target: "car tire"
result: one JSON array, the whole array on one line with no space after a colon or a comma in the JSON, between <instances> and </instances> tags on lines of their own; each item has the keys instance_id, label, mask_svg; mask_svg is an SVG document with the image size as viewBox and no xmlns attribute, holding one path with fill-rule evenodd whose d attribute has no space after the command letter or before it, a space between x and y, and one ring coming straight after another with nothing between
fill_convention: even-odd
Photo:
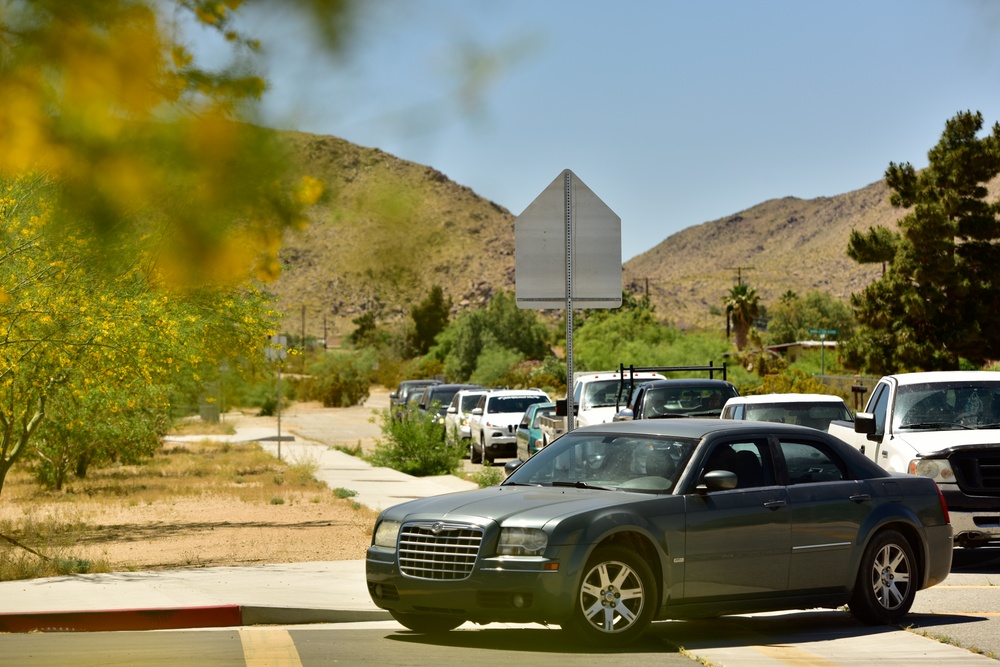
<instances>
[{"instance_id":1,"label":"car tire","mask_svg":"<svg viewBox=\"0 0 1000 667\"><path fill-rule=\"evenodd\" d=\"M481 459L486 464L493 465L494 461L494 457L487 455L486 450L485 436L481 435L480 445L482 454Z\"/></svg>"},{"instance_id":2,"label":"car tire","mask_svg":"<svg viewBox=\"0 0 1000 667\"><path fill-rule=\"evenodd\" d=\"M470 440L469 449L469 454L470 462L474 464L481 463L482 461L482 455L478 452L475 440Z\"/></svg>"},{"instance_id":3,"label":"car tire","mask_svg":"<svg viewBox=\"0 0 1000 667\"><path fill-rule=\"evenodd\" d=\"M873 625L884 624L895 624L907 614L914 600L919 583L916 559L911 546L902 534L893 530L886 530L877 534L865 549L849 605L851 613L862 622Z\"/></svg>"},{"instance_id":4,"label":"car tire","mask_svg":"<svg viewBox=\"0 0 1000 667\"><path fill-rule=\"evenodd\" d=\"M567 629L588 643L601 646L623 646L636 640L651 623L657 604L656 584L649 564L634 551L616 546L598 548L588 561L576 591L574 608Z\"/></svg>"},{"instance_id":5,"label":"car tire","mask_svg":"<svg viewBox=\"0 0 1000 667\"><path fill-rule=\"evenodd\" d=\"M390 610L391 616L398 622L412 631L425 634L433 634L446 632L454 629L463 623L464 619L452 616L433 614L422 614L406 613Z\"/></svg>"}]
</instances>

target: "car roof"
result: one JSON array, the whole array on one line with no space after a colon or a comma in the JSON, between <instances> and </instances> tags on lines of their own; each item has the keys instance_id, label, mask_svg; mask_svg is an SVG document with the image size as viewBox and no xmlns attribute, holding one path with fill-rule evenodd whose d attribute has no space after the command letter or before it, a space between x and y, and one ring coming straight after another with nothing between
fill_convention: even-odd
<instances>
[{"instance_id":1,"label":"car roof","mask_svg":"<svg viewBox=\"0 0 1000 667\"><path fill-rule=\"evenodd\" d=\"M544 396L548 396L540 389L492 389L485 392L489 397L504 396L535 396L539 395Z\"/></svg>"},{"instance_id":2,"label":"car roof","mask_svg":"<svg viewBox=\"0 0 1000 667\"><path fill-rule=\"evenodd\" d=\"M792 403L802 403L807 402L812 403L823 402L836 403L838 404L845 403L841 397L835 395L825 394L797 393L774 393L772 394L763 394L735 397L727 400L726 405L751 404L769 404Z\"/></svg>"},{"instance_id":3,"label":"car roof","mask_svg":"<svg viewBox=\"0 0 1000 667\"><path fill-rule=\"evenodd\" d=\"M746 432L813 436L826 434L813 428L789 424L743 420L735 420L712 418L686 418L684 419L646 419L616 422L579 427L572 432L612 433L637 436L646 435L700 439L708 435L720 433L731 433L737 435Z\"/></svg>"},{"instance_id":4,"label":"car roof","mask_svg":"<svg viewBox=\"0 0 1000 667\"><path fill-rule=\"evenodd\" d=\"M992 371L930 371L898 374L887 376L893 379L901 385L906 385L922 383L977 381L993 381L1000 382L1000 372Z\"/></svg>"},{"instance_id":5,"label":"car roof","mask_svg":"<svg viewBox=\"0 0 1000 667\"><path fill-rule=\"evenodd\" d=\"M642 383L641 387L651 388L674 387L721 387L734 388L733 384L725 380L713 379L691 378L669 378L671 379L655 380Z\"/></svg>"},{"instance_id":6,"label":"car roof","mask_svg":"<svg viewBox=\"0 0 1000 667\"><path fill-rule=\"evenodd\" d=\"M469 390L476 389L482 390L483 388L477 385L467 384L441 384L437 385L433 385L431 388L432 391L446 391L458 389L458 390L469 389Z\"/></svg>"}]
</instances>

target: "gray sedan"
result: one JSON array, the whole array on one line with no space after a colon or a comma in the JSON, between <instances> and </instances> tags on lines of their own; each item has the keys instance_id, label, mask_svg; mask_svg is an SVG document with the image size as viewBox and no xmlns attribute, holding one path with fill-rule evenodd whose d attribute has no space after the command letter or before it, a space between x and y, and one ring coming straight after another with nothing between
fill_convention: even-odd
<instances>
[{"instance_id":1,"label":"gray sedan","mask_svg":"<svg viewBox=\"0 0 1000 667\"><path fill-rule=\"evenodd\" d=\"M384 510L378 518L366 561L368 588L373 601L406 627L418 632L444 632L466 621L555 623L594 643L620 646L636 639L653 620L707 617L748 612L848 605L853 614L866 623L896 623L909 611L917 591L944 581L950 569L953 544L947 509L936 485L925 477L891 475L834 437L814 429L771 423L700 419L619 422L580 428L563 436L524 463L510 462L508 478L499 486L411 501Z\"/></svg>"}]
</instances>

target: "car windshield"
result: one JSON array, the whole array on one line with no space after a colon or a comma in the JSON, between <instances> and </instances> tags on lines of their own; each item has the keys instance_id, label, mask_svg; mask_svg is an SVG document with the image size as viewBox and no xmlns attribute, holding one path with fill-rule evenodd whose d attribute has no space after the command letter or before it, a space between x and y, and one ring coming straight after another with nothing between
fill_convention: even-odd
<instances>
[{"instance_id":1,"label":"car windshield","mask_svg":"<svg viewBox=\"0 0 1000 667\"><path fill-rule=\"evenodd\" d=\"M725 387L664 387L649 389L646 393L644 404L644 417L651 418L677 416L719 416L726 401L736 395L735 390Z\"/></svg>"},{"instance_id":2,"label":"car windshield","mask_svg":"<svg viewBox=\"0 0 1000 667\"><path fill-rule=\"evenodd\" d=\"M899 386L893 420L893 429L990 428L1000 428L1000 382L976 381L972 382L927 383Z\"/></svg>"},{"instance_id":3,"label":"car windshield","mask_svg":"<svg viewBox=\"0 0 1000 667\"><path fill-rule=\"evenodd\" d=\"M477 405L482 394L478 393L479 394L467 394L462 397L460 409L463 413L472 411Z\"/></svg>"},{"instance_id":4,"label":"car windshield","mask_svg":"<svg viewBox=\"0 0 1000 667\"><path fill-rule=\"evenodd\" d=\"M495 397L490 400L486 410L490 414L524 413L530 405L541 402L547 402L548 398L540 395L538 396L510 397Z\"/></svg>"},{"instance_id":5,"label":"car windshield","mask_svg":"<svg viewBox=\"0 0 1000 667\"><path fill-rule=\"evenodd\" d=\"M515 470L503 483L548 486L570 486L580 488L597 488L658 493L669 492L675 485L697 443L695 440L643 436L590 433L569 433L542 450Z\"/></svg>"},{"instance_id":6,"label":"car windshield","mask_svg":"<svg viewBox=\"0 0 1000 667\"><path fill-rule=\"evenodd\" d=\"M616 406L617 402L624 401L627 397L627 391L620 399L618 395L621 387L621 381L616 379L590 382L586 386L583 402L585 408Z\"/></svg>"},{"instance_id":7,"label":"car windshield","mask_svg":"<svg viewBox=\"0 0 1000 667\"><path fill-rule=\"evenodd\" d=\"M836 420L852 421L852 415L845 404L833 402L781 402L773 403L746 404L746 419L750 420L801 425L823 430L827 430L831 421Z\"/></svg>"},{"instance_id":8,"label":"car windshield","mask_svg":"<svg viewBox=\"0 0 1000 667\"><path fill-rule=\"evenodd\" d=\"M540 425L540 420L542 416L546 416L551 417L555 416L555 407L550 407L548 408L541 408L535 411L530 427L537 429Z\"/></svg>"}]
</instances>

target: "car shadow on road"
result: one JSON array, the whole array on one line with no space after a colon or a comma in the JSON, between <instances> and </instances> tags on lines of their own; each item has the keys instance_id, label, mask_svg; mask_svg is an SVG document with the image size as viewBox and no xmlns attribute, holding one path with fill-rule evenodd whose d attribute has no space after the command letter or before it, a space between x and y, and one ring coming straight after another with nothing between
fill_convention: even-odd
<instances>
[{"instance_id":1,"label":"car shadow on road","mask_svg":"<svg viewBox=\"0 0 1000 667\"><path fill-rule=\"evenodd\" d=\"M648 631L634 643L622 648L604 648L582 643L577 637L556 627L486 627L469 631L458 630L440 634L422 634L406 631L397 632L387 635L386 639L404 643L460 648L514 651L532 653L571 654L590 655L613 654L620 656L624 654L679 653L679 647L655 633Z\"/></svg>"}]
</instances>

